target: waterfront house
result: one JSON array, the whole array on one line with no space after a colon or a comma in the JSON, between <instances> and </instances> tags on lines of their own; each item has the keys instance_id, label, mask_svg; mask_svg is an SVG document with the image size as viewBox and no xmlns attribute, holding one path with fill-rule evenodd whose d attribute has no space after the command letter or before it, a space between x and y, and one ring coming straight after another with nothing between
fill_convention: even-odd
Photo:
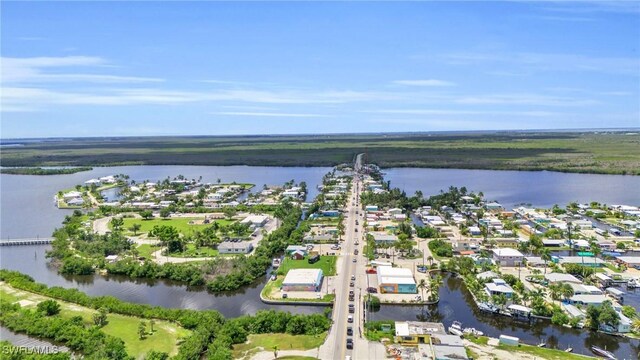
<instances>
[{"instance_id":1,"label":"waterfront house","mask_svg":"<svg viewBox=\"0 0 640 360\"><path fill-rule=\"evenodd\" d=\"M391 208L393 209L389 209L388 212L391 215L395 215L402 214L403 212L403 210L399 208Z\"/></svg>"},{"instance_id":2,"label":"waterfront house","mask_svg":"<svg viewBox=\"0 0 640 360\"><path fill-rule=\"evenodd\" d=\"M548 273L544 275L545 279L550 283L571 283L580 284L583 282L571 274L561 273Z\"/></svg>"},{"instance_id":3,"label":"waterfront house","mask_svg":"<svg viewBox=\"0 0 640 360\"><path fill-rule=\"evenodd\" d=\"M318 291L320 290L323 278L323 271L320 269L290 269L282 282L282 291Z\"/></svg>"},{"instance_id":4,"label":"waterfront house","mask_svg":"<svg viewBox=\"0 0 640 360\"><path fill-rule=\"evenodd\" d=\"M335 209L333 210L325 210L321 212L321 215L324 217L339 217L340 213L340 211Z\"/></svg>"},{"instance_id":5,"label":"waterfront house","mask_svg":"<svg viewBox=\"0 0 640 360\"><path fill-rule=\"evenodd\" d=\"M504 210L503 206L496 202L486 203L485 207L488 211L495 212L500 212Z\"/></svg>"},{"instance_id":6,"label":"waterfront house","mask_svg":"<svg viewBox=\"0 0 640 360\"><path fill-rule=\"evenodd\" d=\"M517 238L492 238L488 241L495 244L496 249L497 248L517 248L517 247L520 242L521 241Z\"/></svg>"},{"instance_id":7,"label":"waterfront house","mask_svg":"<svg viewBox=\"0 0 640 360\"><path fill-rule=\"evenodd\" d=\"M600 306L603 302L607 300L607 297L603 295L579 294L572 296L568 301L569 304L587 306L589 305Z\"/></svg>"},{"instance_id":8,"label":"waterfront house","mask_svg":"<svg viewBox=\"0 0 640 360\"><path fill-rule=\"evenodd\" d=\"M565 245L565 240L561 239L543 239L542 242L545 247L561 247Z\"/></svg>"},{"instance_id":9,"label":"waterfront house","mask_svg":"<svg viewBox=\"0 0 640 360\"><path fill-rule=\"evenodd\" d=\"M228 242L224 241L218 245L218 250L220 254L249 254L254 248L252 243L247 241L237 242Z\"/></svg>"},{"instance_id":10,"label":"waterfront house","mask_svg":"<svg viewBox=\"0 0 640 360\"><path fill-rule=\"evenodd\" d=\"M84 200L81 198L73 198L67 201L66 200L66 204L72 206L81 206L84 204Z\"/></svg>"},{"instance_id":11,"label":"waterfront house","mask_svg":"<svg viewBox=\"0 0 640 360\"><path fill-rule=\"evenodd\" d=\"M562 265L563 264L569 264L567 263L577 264L590 267L600 267L605 266L606 262L598 258L590 256L562 256L558 258L558 262Z\"/></svg>"},{"instance_id":12,"label":"waterfront house","mask_svg":"<svg viewBox=\"0 0 640 360\"><path fill-rule=\"evenodd\" d=\"M530 317L532 310L531 308L524 306L516 304L512 304L507 307L507 308L511 313L514 316L528 318Z\"/></svg>"},{"instance_id":13,"label":"waterfront house","mask_svg":"<svg viewBox=\"0 0 640 360\"><path fill-rule=\"evenodd\" d=\"M501 248L499 249L493 249L493 260L502 266L517 266L522 264L524 258L523 254L519 251L515 249L511 248Z\"/></svg>"},{"instance_id":14,"label":"waterfront house","mask_svg":"<svg viewBox=\"0 0 640 360\"><path fill-rule=\"evenodd\" d=\"M378 206L376 205L368 205L365 207L365 211L369 212L372 211L378 211Z\"/></svg>"},{"instance_id":15,"label":"waterfront house","mask_svg":"<svg viewBox=\"0 0 640 360\"><path fill-rule=\"evenodd\" d=\"M531 257L525 257L525 261L527 266L530 267L544 267L545 265L544 259L543 261L541 257L529 256Z\"/></svg>"},{"instance_id":16,"label":"waterfront house","mask_svg":"<svg viewBox=\"0 0 640 360\"><path fill-rule=\"evenodd\" d=\"M594 277L595 275L596 280L600 286L600 287L605 288L611 286L612 282L612 278L602 273L595 273Z\"/></svg>"},{"instance_id":17,"label":"waterfront house","mask_svg":"<svg viewBox=\"0 0 640 360\"><path fill-rule=\"evenodd\" d=\"M633 268L640 269L640 256L617 256L616 258L616 262L625 266L629 268Z\"/></svg>"},{"instance_id":18,"label":"waterfront house","mask_svg":"<svg viewBox=\"0 0 640 360\"><path fill-rule=\"evenodd\" d=\"M477 226L472 226L468 228L469 234L472 236L478 236L482 234L481 229Z\"/></svg>"},{"instance_id":19,"label":"waterfront house","mask_svg":"<svg viewBox=\"0 0 640 360\"><path fill-rule=\"evenodd\" d=\"M395 336L394 338L395 342L407 346L415 346L419 344L427 344L431 343L431 336L435 334L446 334L444 325L440 323L405 321L395 321Z\"/></svg>"},{"instance_id":20,"label":"waterfront house","mask_svg":"<svg viewBox=\"0 0 640 360\"><path fill-rule=\"evenodd\" d=\"M506 298L509 299L513 296L514 291L503 279L497 278L493 278L489 283L485 284L485 290L489 296L498 295L505 295Z\"/></svg>"},{"instance_id":21,"label":"waterfront house","mask_svg":"<svg viewBox=\"0 0 640 360\"><path fill-rule=\"evenodd\" d=\"M82 197L82 193L81 193L77 191L71 191L63 194L63 198L66 200L68 199Z\"/></svg>"},{"instance_id":22,"label":"waterfront house","mask_svg":"<svg viewBox=\"0 0 640 360\"><path fill-rule=\"evenodd\" d=\"M377 268L377 276L378 284L381 293L413 294L417 292L416 283L412 273L410 269L402 268L397 268L386 266L382 266Z\"/></svg>"},{"instance_id":23,"label":"waterfront house","mask_svg":"<svg viewBox=\"0 0 640 360\"><path fill-rule=\"evenodd\" d=\"M268 217L263 215L250 215L241 221L241 224L245 224L251 226L255 227L253 228L261 227L265 225L268 219Z\"/></svg>"},{"instance_id":24,"label":"waterfront house","mask_svg":"<svg viewBox=\"0 0 640 360\"><path fill-rule=\"evenodd\" d=\"M94 185L98 186L102 183L99 182L101 181L97 179L91 179L84 182L84 184L88 186Z\"/></svg>"}]
</instances>

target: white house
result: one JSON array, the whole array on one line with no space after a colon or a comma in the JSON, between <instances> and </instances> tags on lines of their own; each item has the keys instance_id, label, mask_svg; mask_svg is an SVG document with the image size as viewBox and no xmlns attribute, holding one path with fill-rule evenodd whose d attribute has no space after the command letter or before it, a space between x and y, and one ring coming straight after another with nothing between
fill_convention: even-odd
<instances>
[{"instance_id":1,"label":"white house","mask_svg":"<svg viewBox=\"0 0 640 360\"><path fill-rule=\"evenodd\" d=\"M514 292L514 291L503 279L497 278L493 278L489 283L485 284L485 290L489 296L498 295L504 294L507 298L511 298Z\"/></svg>"},{"instance_id":2,"label":"white house","mask_svg":"<svg viewBox=\"0 0 640 360\"><path fill-rule=\"evenodd\" d=\"M521 252L515 249L509 248L501 248L499 249L493 249L493 257L494 261L502 266L516 266L523 263L524 256Z\"/></svg>"}]
</instances>

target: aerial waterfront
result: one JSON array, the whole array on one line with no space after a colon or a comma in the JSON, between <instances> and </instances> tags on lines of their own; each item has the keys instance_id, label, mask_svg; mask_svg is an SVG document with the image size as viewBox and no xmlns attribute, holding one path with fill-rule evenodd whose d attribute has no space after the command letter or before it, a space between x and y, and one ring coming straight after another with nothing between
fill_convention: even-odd
<instances>
[{"instance_id":1,"label":"aerial waterfront","mask_svg":"<svg viewBox=\"0 0 640 360\"><path fill-rule=\"evenodd\" d=\"M266 1L3 1L0 16L0 359L38 360L640 360L640 122L640 0L521 1Z\"/></svg>"}]
</instances>

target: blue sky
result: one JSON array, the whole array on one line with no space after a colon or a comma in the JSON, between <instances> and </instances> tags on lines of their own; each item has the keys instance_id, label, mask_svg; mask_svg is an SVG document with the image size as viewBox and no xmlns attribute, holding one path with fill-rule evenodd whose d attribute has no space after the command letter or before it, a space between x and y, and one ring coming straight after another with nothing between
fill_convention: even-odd
<instances>
[{"instance_id":1,"label":"blue sky","mask_svg":"<svg viewBox=\"0 0 640 360\"><path fill-rule=\"evenodd\" d=\"M640 122L640 2L519 2L259 2L235 3L213 2L3 2L1 18L2 91L1 138L86 136L262 134L586 128L638 127Z\"/></svg>"}]
</instances>

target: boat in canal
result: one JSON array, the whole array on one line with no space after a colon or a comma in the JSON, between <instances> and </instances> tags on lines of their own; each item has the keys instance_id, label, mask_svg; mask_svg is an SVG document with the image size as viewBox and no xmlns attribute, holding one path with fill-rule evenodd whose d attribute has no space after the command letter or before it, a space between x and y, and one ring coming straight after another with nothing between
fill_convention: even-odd
<instances>
[{"instance_id":1,"label":"boat in canal","mask_svg":"<svg viewBox=\"0 0 640 360\"><path fill-rule=\"evenodd\" d=\"M456 321L454 321L450 327L448 329L449 333L453 335L462 336L463 334L463 330L462 325L460 322Z\"/></svg>"},{"instance_id":2,"label":"boat in canal","mask_svg":"<svg viewBox=\"0 0 640 360\"><path fill-rule=\"evenodd\" d=\"M604 349L600 348L596 346L591 346L591 351L599 356L603 357L606 359L613 360L617 360L613 353Z\"/></svg>"},{"instance_id":3,"label":"boat in canal","mask_svg":"<svg viewBox=\"0 0 640 360\"><path fill-rule=\"evenodd\" d=\"M483 332L472 327L468 327L470 328L464 328L463 333L466 334L470 334L476 336L483 336L484 334Z\"/></svg>"}]
</instances>

